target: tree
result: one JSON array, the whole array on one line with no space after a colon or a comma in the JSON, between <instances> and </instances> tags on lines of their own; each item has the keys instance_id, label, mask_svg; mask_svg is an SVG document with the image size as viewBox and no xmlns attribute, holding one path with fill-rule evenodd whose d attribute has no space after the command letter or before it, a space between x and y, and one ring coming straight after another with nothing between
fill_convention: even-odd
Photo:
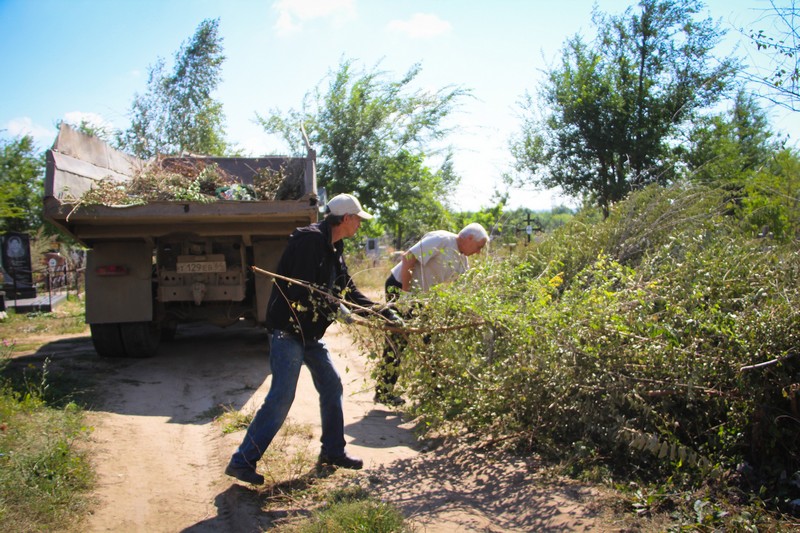
<instances>
[{"instance_id":1,"label":"tree","mask_svg":"<svg viewBox=\"0 0 800 533\"><path fill-rule=\"evenodd\" d=\"M183 44L175 57L175 65L172 74L166 74L164 59L159 59L149 70L147 91L144 95L136 94L131 109L131 124L128 130L120 134L118 141L121 147L142 158L149 158L159 154L179 154L185 152L207 155L224 155L226 149L222 104L213 98L212 94L221 81L221 68L225 58L223 54L222 39L218 32L219 19L202 21L191 40Z\"/></svg>"},{"instance_id":2,"label":"tree","mask_svg":"<svg viewBox=\"0 0 800 533\"><path fill-rule=\"evenodd\" d=\"M745 78L763 89L760 95L773 103L793 111L800 111L800 34L797 27L797 21L800 14L796 2L792 0L785 6L777 6L774 0L770 0L771 10L766 10L757 23L759 25L766 24L770 29L756 28L749 31L750 41L767 61L768 66L761 68L753 65L754 73L744 73Z\"/></svg>"},{"instance_id":3,"label":"tree","mask_svg":"<svg viewBox=\"0 0 800 533\"><path fill-rule=\"evenodd\" d=\"M527 94L522 103L523 121L521 134L511 143L517 171L537 186L562 188L564 192L576 197L586 195L608 215L611 204L625 197L629 191L653 182L667 183L674 175L671 144L679 130L697 116L698 112L716 102L727 87L736 65L733 59L714 60L711 51L724 33L710 20L693 20L703 4L696 0L640 0L638 14L629 7L621 17L608 16L598 11L594 11L593 22L598 29L596 42L591 47L579 36L572 37L565 43L560 65L548 72L538 100ZM545 109L543 117L537 114L538 109Z\"/></svg>"},{"instance_id":4,"label":"tree","mask_svg":"<svg viewBox=\"0 0 800 533\"><path fill-rule=\"evenodd\" d=\"M770 234L778 241L789 242L800 238L800 154L797 150L787 149L780 149L763 165L747 183L742 203L745 219L753 229L763 235Z\"/></svg>"},{"instance_id":5,"label":"tree","mask_svg":"<svg viewBox=\"0 0 800 533\"><path fill-rule=\"evenodd\" d=\"M732 108L725 113L711 115L698 119L689 136L688 150L685 156L690 178L694 181L706 184L740 184L747 180L767 163L781 147L779 141L774 139L766 114L757 104L753 95L740 90L737 94Z\"/></svg>"},{"instance_id":6,"label":"tree","mask_svg":"<svg viewBox=\"0 0 800 533\"><path fill-rule=\"evenodd\" d=\"M27 135L11 140L0 140L0 231L29 232L39 227L42 223L41 213L42 209L44 160L41 154L37 154L32 136Z\"/></svg>"},{"instance_id":7,"label":"tree","mask_svg":"<svg viewBox=\"0 0 800 533\"><path fill-rule=\"evenodd\" d=\"M273 109L268 116L257 116L258 120L268 133L279 134L292 148L302 147L301 125L307 133L311 144L318 147L318 182L321 187L325 187L329 196L344 192L355 194L367 206L377 211L382 222L391 227L400 242L406 233L415 233L414 226L429 226L441 221L449 195L458 181L447 152L438 171L427 167L428 156L435 156L434 143L443 139L450 130L443 124L463 96L470 95L467 90L448 86L433 92L411 89L422 68L416 64L399 80L391 80L387 73L377 70L357 71L351 61L342 61L336 72L330 74L305 96L301 111L291 110L285 113Z\"/></svg>"}]
</instances>

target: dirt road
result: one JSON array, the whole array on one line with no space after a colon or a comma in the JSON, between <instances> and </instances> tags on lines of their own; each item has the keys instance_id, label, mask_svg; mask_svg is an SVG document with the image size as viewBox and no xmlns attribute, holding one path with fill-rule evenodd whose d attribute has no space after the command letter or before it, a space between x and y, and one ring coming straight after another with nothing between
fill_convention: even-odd
<instances>
[{"instance_id":1,"label":"dirt road","mask_svg":"<svg viewBox=\"0 0 800 533\"><path fill-rule=\"evenodd\" d=\"M270 381L265 331L247 327L220 328L195 326L181 329L176 340L163 346L153 359L101 359L95 355L88 337L78 337L46 343L33 357L50 357L58 367L91 376L99 382L97 401L87 415L94 429L88 448L98 476L94 505L85 527L91 532L247 532L268 529L271 522L261 509L259 491L223 475L223 468L243 435L240 431L225 436L213 421L222 407L252 412L265 397ZM380 496L396 504L423 531L597 531L592 504L595 494L585 488L540 479L534 463L442 447L424 454L412 431L413 423L372 401L373 391L365 358L355 350L348 334L334 325L325 336L344 381L347 450L365 459L365 469ZM307 371L303 371L289 419L312 430L315 454L318 450L319 416L317 397Z\"/></svg>"}]
</instances>

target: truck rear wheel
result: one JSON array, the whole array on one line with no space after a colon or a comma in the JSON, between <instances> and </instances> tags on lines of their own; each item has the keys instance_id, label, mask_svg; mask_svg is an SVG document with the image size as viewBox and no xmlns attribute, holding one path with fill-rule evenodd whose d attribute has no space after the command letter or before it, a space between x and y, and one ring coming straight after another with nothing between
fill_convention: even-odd
<instances>
[{"instance_id":1,"label":"truck rear wheel","mask_svg":"<svg viewBox=\"0 0 800 533\"><path fill-rule=\"evenodd\" d=\"M119 329L119 324L113 323L107 324L90 324L91 336L95 349L99 356L104 357L125 357L125 351Z\"/></svg>"},{"instance_id":2,"label":"truck rear wheel","mask_svg":"<svg viewBox=\"0 0 800 533\"><path fill-rule=\"evenodd\" d=\"M131 323L120 323L120 330L125 350L127 356L141 358L154 356L157 350L160 339L160 329L158 324L153 322L135 322Z\"/></svg>"},{"instance_id":3,"label":"truck rear wheel","mask_svg":"<svg viewBox=\"0 0 800 533\"><path fill-rule=\"evenodd\" d=\"M125 357L142 358L154 356L157 350L160 338L160 333L158 325L151 322L134 322L130 323L90 324L93 343L98 354L102 357Z\"/></svg>"}]
</instances>

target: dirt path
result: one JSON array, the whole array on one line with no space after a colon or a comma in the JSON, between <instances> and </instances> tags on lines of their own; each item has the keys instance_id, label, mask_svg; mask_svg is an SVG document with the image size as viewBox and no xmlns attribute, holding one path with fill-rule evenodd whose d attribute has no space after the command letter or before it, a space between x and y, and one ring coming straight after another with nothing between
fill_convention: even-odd
<instances>
[{"instance_id":1,"label":"dirt path","mask_svg":"<svg viewBox=\"0 0 800 533\"><path fill-rule=\"evenodd\" d=\"M144 360L103 360L94 355L89 337L74 337L45 345L35 356L50 356L67 371L91 373L102 382L98 401L88 416L94 428L89 451L98 476L95 504L85 526L91 532L245 532L266 530L273 519L261 511L262 497L256 489L225 477L222 470L241 439L242 431L224 436L212 420L221 406L251 412L261 403L270 385L265 331L246 327L222 328L197 326L182 329L174 342L163 345L158 356ZM444 447L423 454L412 432L413 423L372 401L373 391L365 358L356 352L347 333L333 325L325 338L343 377L345 389L345 431L350 452L363 458L373 488L383 499L393 502L424 532L483 531L597 531L592 502L596 495L585 488L540 479L535 463ZM289 419L312 429L313 454L318 452L319 424L318 399L307 371L303 371Z\"/></svg>"}]
</instances>

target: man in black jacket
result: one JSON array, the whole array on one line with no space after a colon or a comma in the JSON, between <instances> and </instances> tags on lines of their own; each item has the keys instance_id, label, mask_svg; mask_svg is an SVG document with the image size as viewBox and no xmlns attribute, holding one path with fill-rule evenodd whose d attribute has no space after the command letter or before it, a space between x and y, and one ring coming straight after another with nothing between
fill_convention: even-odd
<instances>
[{"instance_id":1,"label":"man in black jacket","mask_svg":"<svg viewBox=\"0 0 800 533\"><path fill-rule=\"evenodd\" d=\"M360 227L362 219L369 219L373 216L364 211L356 198L347 194L339 194L327 203L327 214L324 221L294 230L276 269L279 275L301 281L303 285L276 279L267 308L267 324L272 333L270 356L272 379L270 390L249 426L242 442L225 470L226 474L248 483L262 484L265 478L256 472L256 465L283 424L293 402L300 370L303 364L307 365L320 398L322 431L319 463L351 469L361 469L364 461L346 454L342 401L343 389L341 379L321 338L339 311L338 297L371 309L377 305L357 289L348 273L343 256L343 239L354 236ZM387 308L382 314L389 320L401 320ZM308 289L308 284L318 290Z\"/></svg>"}]
</instances>

